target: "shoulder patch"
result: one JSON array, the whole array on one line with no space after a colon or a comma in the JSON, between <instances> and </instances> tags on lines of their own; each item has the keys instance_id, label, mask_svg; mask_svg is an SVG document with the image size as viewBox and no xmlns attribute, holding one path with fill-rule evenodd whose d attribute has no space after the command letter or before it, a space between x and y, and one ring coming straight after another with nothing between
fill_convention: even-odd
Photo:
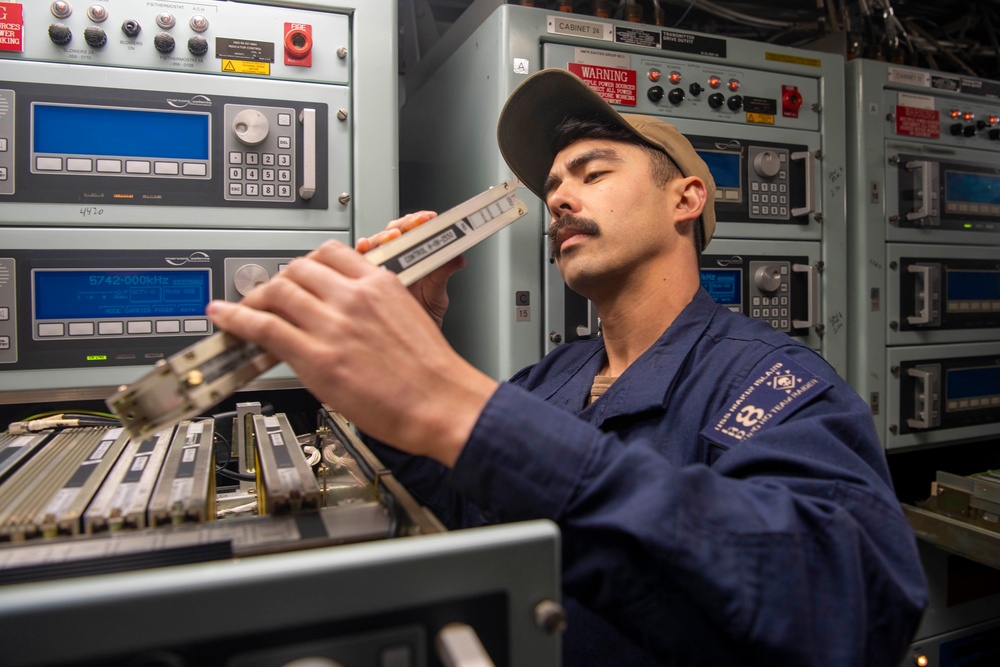
<instances>
[{"instance_id":1,"label":"shoulder patch","mask_svg":"<svg viewBox=\"0 0 1000 667\"><path fill-rule=\"evenodd\" d=\"M831 383L815 375L784 355L778 355L773 362L762 374L750 381L733 402L704 428L700 435L707 439L729 447L734 446L781 423L827 390Z\"/></svg>"}]
</instances>

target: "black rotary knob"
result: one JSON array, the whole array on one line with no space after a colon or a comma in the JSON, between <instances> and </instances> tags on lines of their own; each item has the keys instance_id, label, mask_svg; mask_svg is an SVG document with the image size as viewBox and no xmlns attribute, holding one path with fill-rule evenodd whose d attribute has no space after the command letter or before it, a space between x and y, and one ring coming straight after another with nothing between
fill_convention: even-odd
<instances>
[{"instance_id":1,"label":"black rotary knob","mask_svg":"<svg viewBox=\"0 0 1000 667\"><path fill-rule=\"evenodd\" d=\"M208 42L204 37L197 35L188 39L188 48L189 52L196 56L201 56L207 53L209 46Z\"/></svg>"},{"instance_id":2,"label":"black rotary knob","mask_svg":"<svg viewBox=\"0 0 1000 667\"><path fill-rule=\"evenodd\" d=\"M704 90L703 86L697 82L692 82L689 87L689 92L692 96L696 97L700 95Z\"/></svg>"},{"instance_id":3,"label":"black rotary knob","mask_svg":"<svg viewBox=\"0 0 1000 667\"><path fill-rule=\"evenodd\" d=\"M739 110L743 105L743 98L739 95L733 95L727 99L727 105L730 110L735 111Z\"/></svg>"},{"instance_id":4,"label":"black rotary knob","mask_svg":"<svg viewBox=\"0 0 1000 667\"><path fill-rule=\"evenodd\" d=\"M949 128L950 133L955 136L961 135L963 131L963 127L961 123L953 123Z\"/></svg>"},{"instance_id":5,"label":"black rotary knob","mask_svg":"<svg viewBox=\"0 0 1000 667\"><path fill-rule=\"evenodd\" d=\"M685 95L684 91L680 88L675 88L668 92L668 99L672 105L679 105L685 99Z\"/></svg>"},{"instance_id":6,"label":"black rotary knob","mask_svg":"<svg viewBox=\"0 0 1000 667\"><path fill-rule=\"evenodd\" d=\"M963 127L962 132L964 136L969 137L975 136L977 133L977 128L973 125L970 124Z\"/></svg>"},{"instance_id":7,"label":"black rotary knob","mask_svg":"<svg viewBox=\"0 0 1000 667\"><path fill-rule=\"evenodd\" d=\"M58 23L49 25L48 33L51 41L55 44L61 46L69 44L72 39L72 32L69 27L64 24Z\"/></svg>"},{"instance_id":8,"label":"black rotary knob","mask_svg":"<svg viewBox=\"0 0 1000 667\"><path fill-rule=\"evenodd\" d=\"M713 93L708 99L709 106L714 109L718 109L723 105L725 101L725 96L721 93Z\"/></svg>"},{"instance_id":9,"label":"black rotary knob","mask_svg":"<svg viewBox=\"0 0 1000 667\"><path fill-rule=\"evenodd\" d=\"M664 91L662 87L658 86L653 86L647 91L647 95L648 99L654 103L659 102L664 96Z\"/></svg>"},{"instance_id":10,"label":"black rotary knob","mask_svg":"<svg viewBox=\"0 0 1000 667\"><path fill-rule=\"evenodd\" d=\"M95 26L89 26L84 31L84 38L87 44L93 48L102 48L107 42L107 37L106 33L102 28Z\"/></svg>"},{"instance_id":11,"label":"black rotary knob","mask_svg":"<svg viewBox=\"0 0 1000 667\"><path fill-rule=\"evenodd\" d=\"M995 141L1000 140L1000 129L994 128L989 130L988 135L988 139Z\"/></svg>"},{"instance_id":12,"label":"black rotary knob","mask_svg":"<svg viewBox=\"0 0 1000 667\"><path fill-rule=\"evenodd\" d=\"M166 54L171 53L175 47L175 41L173 37L165 32L161 32L156 35L154 39L154 46L158 52Z\"/></svg>"}]
</instances>

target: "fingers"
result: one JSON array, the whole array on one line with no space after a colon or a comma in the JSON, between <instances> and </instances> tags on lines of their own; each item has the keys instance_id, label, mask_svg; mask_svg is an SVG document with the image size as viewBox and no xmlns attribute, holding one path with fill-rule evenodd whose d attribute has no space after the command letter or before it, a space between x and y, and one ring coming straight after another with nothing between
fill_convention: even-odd
<instances>
[{"instance_id":1,"label":"fingers","mask_svg":"<svg viewBox=\"0 0 1000 667\"><path fill-rule=\"evenodd\" d=\"M355 248L359 253L365 253L381 245L398 237L402 234L436 217L436 212L427 210L410 213L390 222L384 230L369 237L363 237L357 241Z\"/></svg>"},{"instance_id":2,"label":"fingers","mask_svg":"<svg viewBox=\"0 0 1000 667\"><path fill-rule=\"evenodd\" d=\"M308 355L309 337L299 330L295 326L276 315L239 304L218 300L209 303L206 309L206 314L216 327L228 332L239 338L256 343L279 358L294 364L295 358L300 354Z\"/></svg>"}]
</instances>

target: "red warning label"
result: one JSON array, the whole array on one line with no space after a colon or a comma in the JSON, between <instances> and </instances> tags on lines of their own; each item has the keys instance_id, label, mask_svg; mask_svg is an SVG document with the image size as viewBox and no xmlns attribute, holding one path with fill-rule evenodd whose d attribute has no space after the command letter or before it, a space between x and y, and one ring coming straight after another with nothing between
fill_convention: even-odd
<instances>
[{"instance_id":1,"label":"red warning label","mask_svg":"<svg viewBox=\"0 0 1000 667\"><path fill-rule=\"evenodd\" d=\"M568 69L582 79L606 101L611 104L636 107L637 103L637 87L636 72L632 70L575 63L569 63Z\"/></svg>"},{"instance_id":2,"label":"red warning label","mask_svg":"<svg viewBox=\"0 0 1000 667\"><path fill-rule=\"evenodd\" d=\"M21 3L0 2L0 51L23 51L23 17Z\"/></svg>"},{"instance_id":3,"label":"red warning label","mask_svg":"<svg viewBox=\"0 0 1000 667\"><path fill-rule=\"evenodd\" d=\"M896 106L895 121L896 134L901 135L928 138L940 138L940 119L938 110L904 106Z\"/></svg>"}]
</instances>

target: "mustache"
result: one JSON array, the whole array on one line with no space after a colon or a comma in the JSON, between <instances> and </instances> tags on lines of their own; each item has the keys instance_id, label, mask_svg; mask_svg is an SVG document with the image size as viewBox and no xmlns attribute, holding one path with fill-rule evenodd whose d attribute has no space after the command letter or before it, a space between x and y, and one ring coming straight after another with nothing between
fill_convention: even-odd
<instances>
[{"instance_id":1,"label":"mustache","mask_svg":"<svg viewBox=\"0 0 1000 667\"><path fill-rule=\"evenodd\" d=\"M579 233L595 236L600 236L600 229L594 220L567 214L551 223L547 233L549 241L550 251L550 257L554 259L558 258L560 253L557 241L558 234L562 229L570 228Z\"/></svg>"}]
</instances>

